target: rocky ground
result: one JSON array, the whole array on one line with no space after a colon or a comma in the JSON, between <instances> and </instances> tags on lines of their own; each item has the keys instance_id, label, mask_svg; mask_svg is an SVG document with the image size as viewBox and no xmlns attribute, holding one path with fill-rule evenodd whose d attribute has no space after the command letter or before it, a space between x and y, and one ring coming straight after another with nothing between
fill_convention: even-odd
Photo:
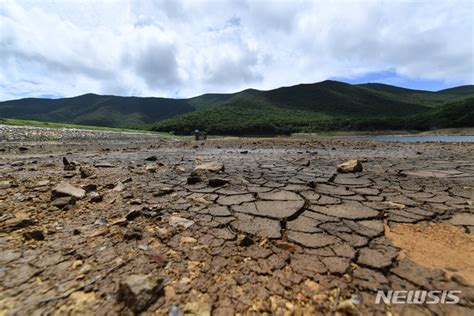
<instances>
[{"instance_id":1,"label":"rocky ground","mask_svg":"<svg viewBox=\"0 0 474 316\"><path fill-rule=\"evenodd\" d=\"M328 139L218 139L205 142L178 141L149 135L57 130L39 132L48 137L39 139L20 129L0 129L0 315L81 314L234 315L386 314L391 315L435 314L470 315L474 314L474 212L472 207L474 192L474 144L404 144ZM459 304L386 305L374 303L378 289L387 290L461 290ZM337 164L357 158L364 170L354 173L337 172Z\"/></svg>"}]
</instances>

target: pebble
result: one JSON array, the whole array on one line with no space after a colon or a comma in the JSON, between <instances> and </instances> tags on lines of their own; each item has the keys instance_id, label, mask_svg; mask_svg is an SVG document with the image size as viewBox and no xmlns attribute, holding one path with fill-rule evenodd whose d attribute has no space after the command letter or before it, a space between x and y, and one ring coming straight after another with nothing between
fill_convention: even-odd
<instances>
[{"instance_id":1,"label":"pebble","mask_svg":"<svg viewBox=\"0 0 474 316\"><path fill-rule=\"evenodd\" d=\"M54 199L59 197L70 196L80 199L84 198L86 194L85 190L74 186L66 182L62 182L59 184L53 189L52 194L52 198Z\"/></svg>"},{"instance_id":2,"label":"pebble","mask_svg":"<svg viewBox=\"0 0 474 316\"><path fill-rule=\"evenodd\" d=\"M163 280L151 274L136 274L128 276L128 277L120 283L117 298L118 302L122 303L136 314L138 314L148 309L151 305L155 303L159 297L163 295Z\"/></svg>"},{"instance_id":3,"label":"pebble","mask_svg":"<svg viewBox=\"0 0 474 316\"><path fill-rule=\"evenodd\" d=\"M194 221L184 218L176 216L171 216L169 219L169 223L170 225L175 227L178 226L186 228L188 228L194 224Z\"/></svg>"}]
</instances>

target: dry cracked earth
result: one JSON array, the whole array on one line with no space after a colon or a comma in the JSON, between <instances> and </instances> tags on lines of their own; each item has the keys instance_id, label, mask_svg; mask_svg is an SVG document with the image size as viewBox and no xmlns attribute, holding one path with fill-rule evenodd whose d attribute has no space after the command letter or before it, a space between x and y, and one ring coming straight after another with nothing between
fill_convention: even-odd
<instances>
[{"instance_id":1,"label":"dry cracked earth","mask_svg":"<svg viewBox=\"0 0 474 316\"><path fill-rule=\"evenodd\" d=\"M277 138L273 139L223 138L201 142L164 139L151 135L37 129L5 128L1 131L0 162L0 315L134 315L290 315L367 315L472 315L474 311L474 212L472 207L474 191L474 144L427 144L386 143L326 138ZM459 304L375 304L376 290L411 290L461 290ZM359 159L364 167L361 173L338 173L335 166L350 159Z\"/></svg>"}]
</instances>

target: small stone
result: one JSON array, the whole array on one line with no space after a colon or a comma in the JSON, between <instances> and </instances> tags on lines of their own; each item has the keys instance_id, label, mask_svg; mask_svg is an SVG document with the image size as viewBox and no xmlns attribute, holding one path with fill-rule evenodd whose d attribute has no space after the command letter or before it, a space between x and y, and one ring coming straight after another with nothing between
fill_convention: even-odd
<instances>
[{"instance_id":1,"label":"small stone","mask_svg":"<svg viewBox=\"0 0 474 316\"><path fill-rule=\"evenodd\" d=\"M84 275L88 273L93 270L93 268L90 264L86 264L84 265L83 265L79 271L79 275Z\"/></svg>"},{"instance_id":2,"label":"small stone","mask_svg":"<svg viewBox=\"0 0 474 316\"><path fill-rule=\"evenodd\" d=\"M94 171L92 169L80 166L79 170L81 177L82 178L86 178L90 177L94 175Z\"/></svg>"},{"instance_id":3,"label":"small stone","mask_svg":"<svg viewBox=\"0 0 474 316\"><path fill-rule=\"evenodd\" d=\"M169 219L169 223L170 225L175 227L180 226L186 228L187 228L193 225L194 223L194 221L184 218L176 216L171 216Z\"/></svg>"},{"instance_id":4,"label":"small stone","mask_svg":"<svg viewBox=\"0 0 474 316\"><path fill-rule=\"evenodd\" d=\"M99 168L114 168L115 166L109 163L96 163L95 165L94 163L94 167Z\"/></svg>"},{"instance_id":5,"label":"small stone","mask_svg":"<svg viewBox=\"0 0 474 316\"><path fill-rule=\"evenodd\" d=\"M93 184L86 184L88 185L84 185L80 187L86 191L86 192L90 192L98 190L97 189L97 185Z\"/></svg>"},{"instance_id":6,"label":"small stone","mask_svg":"<svg viewBox=\"0 0 474 316\"><path fill-rule=\"evenodd\" d=\"M15 161L10 164L12 167L19 167L24 165L24 162L22 161Z\"/></svg>"},{"instance_id":7,"label":"small stone","mask_svg":"<svg viewBox=\"0 0 474 316\"><path fill-rule=\"evenodd\" d=\"M209 186L214 187L218 187L226 185L229 181L225 179L217 178L210 178L208 182Z\"/></svg>"},{"instance_id":8,"label":"small stone","mask_svg":"<svg viewBox=\"0 0 474 316\"><path fill-rule=\"evenodd\" d=\"M236 243L239 246L243 247L247 247L255 243L253 239L244 234L241 234L237 236Z\"/></svg>"},{"instance_id":9,"label":"small stone","mask_svg":"<svg viewBox=\"0 0 474 316\"><path fill-rule=\"evenodd\" d=\"M45 238L43 232L39 230L32 230L34 231L24 232L23 234L23 238L24 236L25 240L33 240L31 239L38 240L44 240Z\"/></svg>"},{"instance_id":10,"label":"small stone","mask_svg":"<svg viewBox=\"0 0 474 316\"><path fill-rule=\"evenodd\" d=\"M20 218L22 219L17 219L9 220L7 223L7 224L11 230L15 230L23 228L37 224L36 223L33 219L29 218Z\"/></svg>"},{"instance_id":11,"label":"small stone","mask_svg":"<svg viewBox=\"0 0 474 316\"><path fill-rule=\"evenodd\" d=\"M126 216L125 218L130 221L135 219L141 216L142 215L142 211L140 210L131 210Z\"/></svg>"},{"instance_id":12,"label":"small stone","mask_svg":"<svg viewBox=\"0 0 474 316\"><path fill-rule=\"evenodd\" d=\"M118 182L116 186L112 189L114 190L112 191L121 192L125 190L125 186L122 182Z\"/></svg>"},{"instance_id":13,"label":"small stone","mask_svg":"<svg viewBox=\"0 0 474 316\"><path fill-rule=\"evenodd\" d=\"M133 205L140 205L142 204L142 200L140 199L134 199L130 201L130 204Z\"/></svg>"},{"instance_id":14,"label":"small stone","mask_svg":"<svg viewBox=\"0 0 474 316\"><path fill-rule=\"evenodd\" d=\"M117 298L118 302L123 303L136 314L143 312L156 302L158 298L164 294L163 287L164 280L149 274L147 275L139 274L128 276L123 282L120 283Z\"/></svg>"},{"instance_id":15,"label":"small stone","mask_svg":"<svg viewBox=\"0 0 474 316\"><path fill-rule=\"evenodd\" d=\"M364 170L360 161L353 159L355 160L350 160L340 164L337 167L337 171L340 173L350 173L361 172Z\"/></svg>"},{"instance_id":16,"label":"small stone","mask_svg":"<svg viewBox=\"0 0 474 316\"><path fill-rule=\"evenodd\" d=\"M18 183L14 180L1 180L0 183L0 189L6 189L11 188L18 187Z\"/></svg>"},{"instance_id":17,"label":"small stone","mask_svg":"<svg viewBox=\"0 0 474 316\"><path fill-rule=\"evenodd\" d=\"M189 302L185 304L183 313L184 315L209 316L211 315L212 305L211 303L205 300L199 300L201 301Z\"/></svg>"},{"instance_id":18,"label":"small stone","mask_svg":"<svg viewBox=\"0 0 474 316\"><path fill-rule=\"evenodd\" d=\"M64 158L63 156L63 160L64 170L67 171L72 171L76 169L76 166L75 165L70 163L65 156Z\"/></svg>"},{"instance_id":19,"label":"small stone","mask_svg":"<svg viewBox=\"0 0 474 316\"><path fill-rule=\"evenodd\" d=\"M198 173L215 172L224 171L225 169L224 165L222 163L218 162L209 162L196 166L198 167L195 167L194 171Z\"/></svg>"},{"instance_id":20,"label":"small stone","mask_svg":"<svg viewBox=\"0 0 474 316\"><path fill-rule=\"evenodd\" d=\"M346 316L358 315L360 314L357 309L357 308L354 303L351 299L350 299L340 302L337 306L336 311L341 315L348 315Z\"/></svg>"},{"instance_id":21,"label":"small stone","mask_svg":"<svg viewBox=\"0 0 474 316\"><path fill-rule=\"evenodd\" d=\"M145 161L156 161L158 160L157 156L154 155L146 158L145 157Z\"/></svg>"},{"instance_id":22,"label":"small stone","mask_svg":"<svg viewBox=\"0 0 474 316\"><path fill-rule=\"evenodd\" d=\"M41 180L43 181L39 181L36 185L38 187L46 186L50 184L50 181L48 180Z\"/></svg>"},{"instance_id":23,"label":"small stone","mask_svg":"<svg viewBox=\"0 0 474 316\"><path fill-rule=\"evenodd\" d=\"M157 168L155 165L147 165L145 168L145 170L151 173L155 173Z\"/></svg>"},{"instance_id":24,"label":"small stone","mask_svg":"<svg viewBox=\"0 0 474 316\"><path fill-rule=\"evenodd\" d=\"M78 188L66 182L62 182L59 184L53 189L52 194L52 199L56 199L57 198L66 196L70 196L74 197L78 199L81 199L85 197L86 192L84 189Z\"/></svg>"},{"instance_id":25,"label":"small stone","mask_svg":"<svg viewBox=\"0 0 474 316\"><path fill-rule=\"evenodd\" d=\"M69 205L73 205L76 203L76 199L74 197L70 196L66 197L63 197L55 199L51 204L51 205L56 207L58 208L62 208Z\"/></svg>"},{"instance_id":26,"label":"small stone","mask_svg":"<svg viewBox=\"0 0 474 316\"><path fill-rule=\"evenodd\" d=\"M138 228L133 228L129 230L124 234L124 239L127 240L141 240L143 236L142 235L142 230Z\"/></svg>"},{"instance_id":27,"label":"small stone","mask_svg":"<svg viewBox=\"0 0 474 316\"><path fill-rule=\"evenodd\" d=\"M126 218L125 217L121 217L121 218L116 219L111 222L110 225L113 226L117 225L118 226L127 226L128 223Z\"/></svg>"},{"instance_id":28,"label":"small stone","mask_svg":"<svg viewBox=\"0 0 474 316\"><path fill-rule=\"evenodd\" d=\"M168 312L168 316L180 316L181 314L179 307L176 305L171 305Z\"/></svg>"},{"instance_id":29,"label":"small stone","mask_svg":"<svg viewBox=\"0 0 474 316\"><path fill-rule=\"evenodd\" d=\"M93 238L101 236L103 236L109 233L109 229L106 227L102 227L95 230L86 236L89 238Z\"/></svg>"},{"instance_id":30,"label":"small stone","mask_svg":"<svg viewBox=\"0 0 474 316\"><path fill-rule=\"evenodd\" d=\"M166 188L161 188L158 190L159 191L152 194L156 197L158 197L163 196L171 193L175 191L174 190L173 188L165 187Z\"/></svg>"},{"instance_id":31,"label":"small stone","mask_svg":"<svg viewBox=\"0 0 474 316\"><path fill-rule=\"evenodd\" d=\"M125 199L132 199L134 196L132 192L126 191L122 193L122 198Z\"/></svg>"},{"instance_id":32,"label":"small stone","mask_svg":"<svg viewBox=\"0 0 474 316\"><path fill-rule=\"evenodd\" d=\"M197 176L191 176L187 178L187 184L190 185L196 184L202 181L201 177Z\"/></svg>"},{"instance_id":33,"label":"small stone","mask_svg":"<svg viewBox=\"0 0 474 316\"><path fill-rule=\"evenodd\" d=\"M108 223L106 219L100 218L101 219L97 219L94 223L94 225L98 226L102 226L107 224Z\"/></svg>"},{"instance_id":34,"label":"small stone","mask_svg":"<svg viewBox=\"0 0 474 316\"><path fill-rule=\"evenodd\" d=\"M102 194L101 196L98 192L94 191L90 193L90 201L93 202L98 203L96 202L101 202L103 199Z\"/></svg>"},{"instance_id":35,"label":"small stone","mask_svg":"<svg viewBox=\"0 0 474 316\"><path fill-rule=\"evenodd\" d=\"M183 235L180 239L180 243L196 243L197 241L198 240L192 237L184 236Z\"/></svg>"}]
</instances>

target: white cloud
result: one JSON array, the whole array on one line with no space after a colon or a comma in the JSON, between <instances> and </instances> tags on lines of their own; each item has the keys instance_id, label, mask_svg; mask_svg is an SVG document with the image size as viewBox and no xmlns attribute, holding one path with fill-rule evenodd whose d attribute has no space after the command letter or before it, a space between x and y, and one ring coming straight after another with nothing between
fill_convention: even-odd
<instances>
[{"instance_id":1,"label":"white cloud","mask_svg":"<svg viewBox=\"0 0 474 316\"><path fill-rule=\"evenodd\" d=\"M201 0L193 1L83 1L0 1L0 100L29 96L56 95L72 96L89 92L105 94L186 97L208 92L229 92L247 88L271 89L279 86L318 81L333 77L357 77L369 73L390 70L405 78L439 80L446 82L474 83L474 39L472 18L474 11L472 1L290 1L205 1Z\"/></svg>"}]
</instances>

